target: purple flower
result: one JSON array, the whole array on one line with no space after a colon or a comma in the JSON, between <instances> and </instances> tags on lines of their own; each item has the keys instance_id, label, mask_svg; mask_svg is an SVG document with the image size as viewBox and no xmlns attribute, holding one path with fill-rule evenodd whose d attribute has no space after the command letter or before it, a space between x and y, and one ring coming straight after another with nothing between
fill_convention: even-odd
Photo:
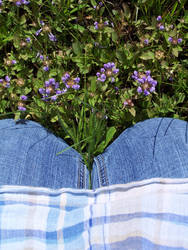
<instances>
[{"instance_id":1,"label":"purple flower","mask_svg":"<svg viewBox=\"0 0 188 250\"><path fill-rule=\"evenodd\" d=\"M56 82L52 85L55 85L55 89L59 88L59 82Z\"/></svg>"},{"instance_id":2,"label":"purple flower","mask_svg":"<svg viewBox=\"0 0 188 250\"><path fill-rule=\"evenodd\" d=\"M6 82L10 82L10 77L9 76L5 76L5 80Z\"/></svg>"},{"instance_id":3,"label":"purple flower","mask_svg":"<svg viewBox=\"0 0 188 250\"><path fill-rule=\"evenodd\" d=\"M146 76L148 76L152 73L151 72L150 70L146 71L145 70Z\"/></svg>"},{"instance_id":4,"label":"purple flower","mask_svg":"<svg viewBox=\"0 0 188 250\"><path fill-rule=\"evenodd\" d=\"M40 29L36 31L35 35L37 36L41 33L42 29L41 27Z\"/></svg>"},{"instance_id":5,"label":"purple flower","mask_svg":"<svg viewBox=\"0 0 188 250\"><path fill-rule=\"evenodd\" d=\"M161 21L162 19L161 15L160 17L159 15L156 19L157 21Z\"/></svg>"},{"instance_id":6,"label":"purple flower","mask_svg":"<svg viewBox=\"0 0 188 250\"><path fill-rule=\"evenodd\" d=\"M117 68L112 71L114 73L112 74L117 74L119 71L119 69Z\"/></svg>"},{"instance_id":7,"label":"purple flower","mask_svg":"<svg viewBox=\"0 0 188 250\"><path fill-rule=\"evenodd\" d=\"M39 88L39 90L38 90L40 94L44 94L45 93L45 89L43 88Z\"/></svg>"},{"instance_id":8,"label":"purple flower","mask_svg":"<svg viewBox=\"0 0 188 250\"><path fill-rule=\"evenodd\" d=\"M77 76L74 80L75 83L79 83L80 82L80 78L78 77Z\"/></svg>"},{"instance_id":9,"label":"purple flower","mask_svg":"<svg viewBox=\"0 0 188 250\"><path fill-rule=\"evenodd\" d=\"M57 99L57 95L53 95L55 96L51 96L51 100L54 101L58 100Z\"/></svg>"},{"instance_id":10,"label":"purple flower","mask_svg":"<svg viewBox=\"0 0 188 250\"><path fill-rule=\"evenodd\" d=\"M102 68L100 69L101 73L104 73L106 71L104 70L106 69Z\"/></svg>"},{"instance_id":11,"label":"purple flower","mask_svg":"<svg viewBox=\"0 0 188 250\"><path fill-rule=\"evenodd\" d=\"M98 22L94 22L94 27L97 31L98 27Z\"/></svg>"},{"instance_id":12,"label":"purple flower","mask_svg":"<svg viewBox=\"0 0 188 250\"><path fill-rule=\"evenodd\" d=\"M56 90L56 94L61 94L62 93L61 90Z\"/></svg>"},{"instance_id":13,"label":"purple flower","mask_svg":"<svg viewBox=\"0 0 188 250\"><path fill-rule=\"evenodd\" d=\"M112 83L115 82L115 78L113 77L111 77L111 81Z\"/></svg>"},{"instance_id":14,"label":"purple flower","mask_svg":"<svg viewBox=\"0 0 188 250\"><path fill-rule=\"evenodd\" d=\"M81 87L79 86L81 85L76 84L72 85L72 88L76 90L77 90Z\"/></svg>"},{"instance_id":15,"label":"purple flower","mask_svg":"<svg viewBox=\"0 0 188 250\"><path fill-rule=\"evenodd\" d=\"M111 26L114 27L114 23L112 22L111 21Z\"/></svg>"},{"instance_id":16,"label":"purple flower","mask_svg":"<svg viewBox=\"0 0 188 250\"><path fill-rule=\"evenodd\" d=\"M103 6L103 3L101 2L99 2L99 6Z\"/></svg>"},{"instance_id":17,"label":"purple flower","mask_svg":"<svg viewBox=\"0 0 188 250\"><path fill-rule=\"evenodd\" d=\"M149 40L147 39L145 39L144 42L144 44L148 45L149 44Z\"/></svg>"},{"instance_id":18,"label":"purple flower","mask_svg":"<svg viewBox=\"0 0 188 250\"><path fill-rule=\"evenodd\" d=\"M92 7L95 9L98 7L96 5Z\"/></svg>"},{"instance_id":19,"label":"purple flower","mask_svg":"<svg viewBox=\"0 0 188 250\"><path fill-rule=\"evenodd\" d=\"M43 69L43 70L47 72L49 69L49 67L48 66L44 66Z\"/></svg>"},{"instance_id":20,"label":"purple flower","mask_svg":"<svg viewBox=\"0 0 188 250\"><path fill-rule=\"evenodd\" d=\"M45 81L45 87L49 87L50 86L50 82L49 81Z\"/></svg>"},{"instance_id":21,"label":"purple flower","mask_svg":"<svg viewBox=\"0 0 188 250\"><path fill-rule=\"evenodd\" d=\"M70 77L71 76L67 73L66 72L62 78L61 78L64 84L65 82L66 84L66 82Z\"/></svg>"},{"instance_id":22,"label":"purple flower","mask_svg":"<svg viewBox=\"0 0 188 250\"><path fill-rule=\"evenodd\" d=\"M178 44L182 42L182 38L178 38L177 43L178 41Z\"/></svg>"},{"instance_id":23,"label":"purple flower","mask_svg":"<svg viewBox=\"0 0 188 250\"><path fill-rule=\"evenodd\" d=\"M25 4L26 5L30 3L30 1L22 0L21 0L22 4Z\"/></svg>"},{"instance_id":24,"label":"purple flower","mask_svg":"<svg viewBox=\"0 0 188 250\"><path fill-rule=\"evenodd\" d=\"M2 0L0 0L0 6L2 6Z\"/></svg>"},{"instance_id":25,"label":"purple flower","mask_svg":"<svg viewBox=\"0 0 188 250\"><path fill-rule=\"evenodd\" d=\"M171 38L170 36L168 39L169 42L172 42L173 40L172 36Z\"/></svg>"},{"instance_id":26,"label":"purple flower","mask_svg":"<svg viewBox=\"0 0 188 250\"><path fill-rule=\"evenodd\" d=\"M23 100L27 100L28 97L24 95L23 95L19 97L21 98L19 99Z\"/></svg>"},{"instance_id":27,"label":"purple flower","mask_svg":"<svg viewBox=\"0 0 188 250\"><path fill-rule=\"evenodd\" d=\"M139 86L137 89L138 94L139 93L142 93L142 88Z\"/></svg>"},{"instance_id":28,"label":"purple flower","mask_svg":"<svg viewBox=\"0 0 188 250\"><path fill-rule=\"evenodd\" d=\"M55 85L55 79L54 78L50 78L49 80L49 84Z\"/></svg>"},{"instance_id":29,"label":"purple flower","mask_svg":"<svg viewBox=\"0 0 188 250\"><path fill-rule=\"evenodd\" d=\"M15 6L19 6L17 7L21 6L21 1L17 1L15 4L17 5Z\"/></svg>"},{"instance_id":30,"label":"purple flower","mask_svg":"<svg viewBox=\"0 0 188 250\"><path fill-rule=\"evenodd\" d=\"M150 94L151 93L147 90L144 90L144 95L146 96Z\"/></svg>"},{"instance_id":31,"label":"purple flower","mask_svg":"<svg viewBox=\"0 0 188 250\"><path fill-rule=\"evenodd\" d=\"M29 37L27 37L26 40L27 43L30 43L31 42L31 38Z\"/></svg>"},{"instance_id":32,"label":"purple flower","mask_svg":"<svg viewBox=\"0 0 188 250\"><path fill-rule=\"evenodd\" d=\"M105 74L101 74L101 76L96 80L103 82L106 80L106 75Z\"/></svg>"},{"instance_id":33,"label":"purple flower","mask_svg":"<svg viewBox=\"0 0 188 250\"><path fill-rule=\"evenodd\" d=\"M18 109L21 111L26 111L26 108L21 106L18 106Z\"/></svg>"},{"instance_id":34,"label":"purple flower","mask_svg":"<svg viewBox=\"0 0 188 250\"><path fill-rule=\"evenodd\" d=\"M136 80L138 79L138 72L136 71L135 70L132 76L133 79Z\"/></svg>"},{"instance_id":35,"label":"purple flower","mask_svg":"<svg viewBox=\"0 0 188 250\"><path fill-rule=\"evenodd\" d=\"M54 36L51 32L48 34L50 41L56 42L57 40L55 34Z\"/></svg>"},{"instance_id":36,"label":"purple flower","mask_svg":"<svg viewBox=\"0 0 188 250\"><path fill-rule=\"evenodd\" d=\"M44 56L42 55L40 55L39 58L43 61L44 60Z\"/></svg>"},{"instance_id":37,"label":"purple flower","mask_svg":"<svg viewBox=\"0 0 188 250\"><path fill-rule=\"evenodd\" d=\"M159 28L160 30L164 30L164 28L165 30L164 25L160 25Z\"/></svg>"},{"instance_id":38,"label":"purple flower","mask_svg":"<svg viewBox=\"0 0 188 250\"><path fill-rule=\"evenodd\" d=\"M12 63L13 65L16 64L16 60L12 60Z\"/></svg>"},{"instance_id":39,"label":"purple flower","mask_svg":"<svg viewBox=\"0 0 188 250\"><path fill-rule=\"evenodd\" d=\"M40 21L40 24L43 26L46 24L42 21Z\"/></svg>"},{"instance_id":40,"label":"purple flower","mask_svg":"<svg viewBox=\"0 0 188 250\"><path fill-rule=\"evenodd\" d=\"M109 21L108 20L104 22L104 25L109 25Z\"/></svg>"}]
</instances>

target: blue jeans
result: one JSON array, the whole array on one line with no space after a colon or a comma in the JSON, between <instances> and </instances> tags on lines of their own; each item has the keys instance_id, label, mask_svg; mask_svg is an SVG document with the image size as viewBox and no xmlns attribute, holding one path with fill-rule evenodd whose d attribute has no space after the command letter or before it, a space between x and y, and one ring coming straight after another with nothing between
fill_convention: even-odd
<instances>
[{"instance_id":1,"label":"blue jeans","mask_svg":"<svg viewBox=\"0 0 188 250\"><path fill-rule=\"evenodd\" d=\"M94 158L92 174L91 176L93 189L114 184L120 184L157 177L170 178L188 178L188 123L181 120L169 118L153 118L137 124L127 129L110 145L106 149L103 153ZM16 124L13 119L0 120L0 185L23 185L48 187L56 189L64 187L84 189L89 189L89 173L80 154L72 148L59 155L55 155L64 149L69 146L62 139L55 136L37 122L26 120L22 123Z\"/></svg>"}]
</instances>

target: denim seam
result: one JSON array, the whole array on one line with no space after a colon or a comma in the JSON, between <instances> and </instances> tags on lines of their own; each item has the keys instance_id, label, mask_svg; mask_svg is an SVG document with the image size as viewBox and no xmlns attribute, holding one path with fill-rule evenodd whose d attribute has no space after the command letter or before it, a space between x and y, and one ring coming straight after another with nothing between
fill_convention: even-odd
<instances>
[{"instance_id":1,"label":"denim seam","mask_svg":"<svg viewBox=\"0 0 188 250\"><path fill-rule=\"evenodd\" d=\"M92 186L94 186L94 181L96 180L98 185L99 186L97 186L94 188L100 187L99 171L99 170L97 162L98 161L97 157L94 157L94 161L96 165L96 176L93 175L92 182Z\"/></svg>"},{"instance_id":2,"label":"denim seam","mask_svg":"<svg viewBox=\"0 0 188 250\"><path fill-rule=\"evenodd\" d=\"M78 170L78 182L77 187L80 188L84 188L85 186L85 175L84 166L81 159L77 160L79 161L78 165L79 163Z\"/></svg>"},{"instance_id":3,"label":"denim seam","mask_svg":"<svg viewBox=\"0 0 188 250\"><path fill-rule=\"evenodd\" d=\"M108 181L106 168L103 155L98 156L96 157L97 159L96 163L98 171L99 179L99 185L102 186L107 186L109 185L109 181ZM102 163L101 165L100 159L101 158Z\"/></svg>"}]
</instances>

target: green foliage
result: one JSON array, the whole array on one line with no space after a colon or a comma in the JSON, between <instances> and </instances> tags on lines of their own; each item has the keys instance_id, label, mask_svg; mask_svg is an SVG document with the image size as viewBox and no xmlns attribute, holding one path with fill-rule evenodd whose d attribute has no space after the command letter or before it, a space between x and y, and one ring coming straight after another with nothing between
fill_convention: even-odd
<instances>
[{"instance_id":1,"label":"green foliage","mask_svg":"<svg viewBox=\"0 0 188 250\"><path fill-rule=\"evenodd\" d=\"M12 117L16 120L22 118L34 120L40 123L65 140L69 145L77 150L82 156L90 171L94 157L103 152L106 148L123 130L139 121L158 116L167 116L187 120L188 98L188 87L187 83L188 75L187 67L188 63L187 35L188 19L188 12L185 8L186 0L177 1L173 0L139 0L120 3L122 1L102 0L102 6L99 1L91 0L58 0L54 1L30 0L30 4L18 6L12 1L3 1L0 10L0 97L0 115L1 119ZM131 77L136 70L140 76L150 69L152 78L157 81L156 89L147 96L138 92L139 82ZM40 89L48 89L43 85L53 77L59 84L59 90L67 90L60 94L55 93L54 86L50 91L50 98L57 94L57 99L44 101ZM114 62L119 72L115 73L105 71L106 81L100 81L96 75L107 62ZM76 90L72 87L78 77L80 88ZM6 86L6 76L10 77L10 87ZM66 83L62 78L68 73L70 77ZM26 95L28 100L21 100L21 95ZM25 111L18 110L18 106L25 107ZM157 21L157 16L161 16L163 20ZM50 67L45 72L44 67ZM159 28L163 25L164 29Z\"/></svg>"}]
</instances>

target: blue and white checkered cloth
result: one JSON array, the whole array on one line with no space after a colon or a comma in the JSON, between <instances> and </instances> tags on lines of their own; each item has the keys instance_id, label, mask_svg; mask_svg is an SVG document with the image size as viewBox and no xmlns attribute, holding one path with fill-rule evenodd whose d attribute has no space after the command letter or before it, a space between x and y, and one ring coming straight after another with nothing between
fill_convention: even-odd
<instances>
[{"instance_id":1,"label":"blue and white checkered cloth","mask_svg":"<svg viewBox=\"0 0 188 250\"><path fill-rule=\"evenodd\" d=\"M184 179L172 179L154 178L147 180L123 184L100 188L95 190L79 190L66 188L55 190L44 188L13 186L0 186L0 249L5 250L80 250L93 249L91 250L115 249L132 250L171 249L175 250L188 249L188 178Z\"/></svg>"}]
</instances>

